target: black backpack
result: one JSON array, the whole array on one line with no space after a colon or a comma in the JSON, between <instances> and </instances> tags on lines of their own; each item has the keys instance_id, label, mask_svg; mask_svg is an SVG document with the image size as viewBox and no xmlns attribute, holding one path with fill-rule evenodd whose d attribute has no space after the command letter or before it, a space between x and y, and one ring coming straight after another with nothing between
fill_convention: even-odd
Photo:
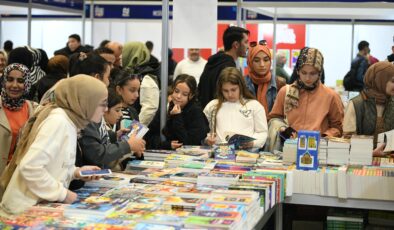
<instances>
[{"instance_id":1,"label":"black backpack","mask_svg":"<svg viewBox=\"0 0 394 230\"><path fill-rule=\"evenodd\" d=\"M344 77L343 81L343 85L346 91L361 91L363 88L363 84L357 80L357 71L363 59L360 58L354 65L352 63L351 68Z\"/></svg>"}]
</instances>

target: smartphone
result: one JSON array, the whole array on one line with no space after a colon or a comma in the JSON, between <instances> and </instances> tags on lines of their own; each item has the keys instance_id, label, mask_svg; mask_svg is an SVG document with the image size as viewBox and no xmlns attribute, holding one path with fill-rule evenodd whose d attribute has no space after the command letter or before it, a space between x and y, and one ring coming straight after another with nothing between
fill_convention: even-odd
<instances>
[{"instance_id":1,"label":"smartphone","mask_svg":"<svg viewBox=\"0 0 394 230\"><path fill-rule=\"evenodd\" d=\"M84 177L91 176L101 176L108 175L112 174L112 171L109 169L102 169L100 170L88 170L80 171L80 176Z\"/></svg>"},{"instance_id":2,"label":"smartphone","mask_svg":"<svg viewBox=\"0 0 394 230\"><path fill-rule=\"evenodd\" d=\"M297 133L298 132L291 127L287 127L284 131L279 133L280 136L283 141L285 141L287 139L291 138L293 133Z\"/></svg>"}]
</instances>

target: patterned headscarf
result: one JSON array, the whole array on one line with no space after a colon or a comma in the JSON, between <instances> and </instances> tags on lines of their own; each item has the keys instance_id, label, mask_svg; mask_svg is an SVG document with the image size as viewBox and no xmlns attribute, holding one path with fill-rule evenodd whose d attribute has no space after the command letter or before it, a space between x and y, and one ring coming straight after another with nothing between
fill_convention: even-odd
<instances>
[{"instance_id":1,"label":"patterned headscarf","mask_svg":"<svg viewBox=\"0 0 394 230\"><path fill-rule=\"evenodd\" d=\"M41 69L40 64L42 57L42 56L41 52L37 49L31 48L33 47L26 46L26 49L30 52L32 53L33 64L30 70L31 74L31 81L33 85L35 84L42 78L47 74Z\"/></svg>"},{"instance_id":2,"label":"patterned headscarf","mask_svg":"<svg viewBox=\"0 0 394 230\"><path fill-rule=\"evenodd\" d=\"M297 60L296 69L297 72L301 70L304 65L310 65L316 68L319 72L320 76L322 75L323 69L324 60L323 56L319 50L314 48L304 47L301 52ZM306 86L300 79L298 74L297 78L295 82L289 86L289 89L286 94L284 107L285 109L285 115L294 108L298 107L299 93L300 89L310 90L314 90L318 86L320 82L320 78L310 87Z\"/></svg>"},{"instance_id":3,"label":"patterned headscarf","mask_svg":"<svg viewBox=\"0 0 394 230\"><path fill-rule=\"evenodd\" d=\"M20 109L23 105L26 97L30 91L30 90L32 83L30 72L28 68L25 65L17 63L14 63L9 65L5 68L3 77L1 93L2 102L3 106L10 110L15 111ZM7 78L11 71L12 71L15 70L19 71L23 73L24 85L24 91L23 95L19 98L11 98L6 92L5 86L7 79Z\"/></svg>"},{"instance_id":4,"label":"patterned headscarf","mask_svg":"<svg viewBox=\"0 0 394 230\"><path fill-rule=\"evenodd\" d=\"M390 62L382 61L383 62L378 62L369 67L366 73L364 78L365 88L363 91L369 98L374 98L377 104L384 105L390 96L386 92L386 87L387 83L391 80L394 75L394 64Z\"/></svg>"}]
</instances>

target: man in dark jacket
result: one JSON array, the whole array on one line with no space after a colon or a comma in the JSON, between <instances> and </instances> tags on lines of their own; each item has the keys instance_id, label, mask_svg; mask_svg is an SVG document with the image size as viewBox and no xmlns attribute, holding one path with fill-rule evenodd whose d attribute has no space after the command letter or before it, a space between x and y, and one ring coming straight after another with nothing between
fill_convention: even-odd
<instances>
[{"instance_id":1,"label":"man in dark jacket","mask_svg":"<svg viewBox=\"0 0 394 230\"><path fill-rule=\"evenodd\" d=\"M387 56L387 60L390 62L394 62L394 44L392 47L392 54L391 54Z\"/></svg>"},{"instance_id":2,"label":"man in dark jacket","mask_svg":"<svg viewBox=\"0 0 394 230\"><path fill-rule=\"evenodd\" d=\"M68 39L67 46L61 49L54 52L54 55L63 55L69 57L73 54L76 53L83 52L87 53L92 50L90 50L85 47L81 45L81 39L79 35L77 34L73 34L68 37Z\"/></svg>"},{"instance_id":3,"label":"man in dark jacket","mask_svg":"<svg viewBox=\"0 0 394 230\"><path fill-rule=\"evenodd\" d=\"M209 58L207 63L201 76L200 81L198 86L199 94L199 101L203 109L207 103L216 97L217 81L219 76L222 70L227 67L236 67L236 62L239 57L246 57L246 54L248 46L248 41L249 31L245 29L240 27L230 26L224 32L223 37L224 51L225 52L221 51L213 55Z\"/></svg>"}]
</instances>

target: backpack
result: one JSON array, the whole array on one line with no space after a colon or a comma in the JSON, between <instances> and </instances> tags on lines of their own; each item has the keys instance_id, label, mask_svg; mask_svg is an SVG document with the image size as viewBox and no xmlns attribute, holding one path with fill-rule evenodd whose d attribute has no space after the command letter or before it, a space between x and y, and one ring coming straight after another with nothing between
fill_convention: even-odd
<instances>
[{"instance_id":1,"label":"backpack","mask_svg":"<svg viewBox=\"0 0 394 230\"><path fill-rule=\"evenodd\" d=\"M347 72L343 79L343 85L346 91L361 91L363 88L363 84L357 80L357 71L362 61L361 57L354 65L351 65L351 69Z\"/></svg>"}]
</instances>

